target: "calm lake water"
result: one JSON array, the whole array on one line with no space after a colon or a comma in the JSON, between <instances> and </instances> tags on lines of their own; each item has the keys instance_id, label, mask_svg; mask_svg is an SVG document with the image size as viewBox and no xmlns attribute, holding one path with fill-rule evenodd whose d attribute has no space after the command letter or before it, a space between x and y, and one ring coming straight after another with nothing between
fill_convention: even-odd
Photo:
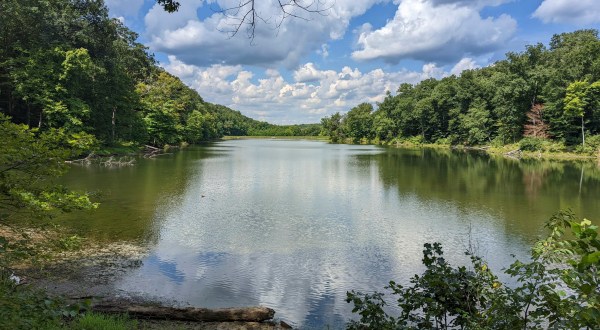
<instances>
[{"instance_id":1,"label":"calm lake water","mask_svg":"<svg viewBox=\"0 0 600 330\"><path fill-rule=\"evenodd\" d=\"M372 146L337 145L314 141L272 140L231 140L188 148L176 153L138 162L135 166L122 168L74 167L63 180L71 188L94 192L102 205L95 213L70 215L64 222L90 235L107 240L140 240L151 247L151 252L140 268L134 269L115 284L116 289L184 302L203 307L220 307L262 305L274 308L278 317L299 328L340 328L351 316L351 306L344 301L348 290L381 291L390 279L406 284L410 276L423 270L421 263L423 243L442 242L449 261L458 265L467 262L463 254L470 242L477 252L486 258L497 272L512 262L511 254L525 260L530 242L543 233L543 222L561 208L570 208L578 215L599 222L600 171L595 163L519 161L492 158L486 155L447 151L394 149Z\"/></svg>"}]
</instances>

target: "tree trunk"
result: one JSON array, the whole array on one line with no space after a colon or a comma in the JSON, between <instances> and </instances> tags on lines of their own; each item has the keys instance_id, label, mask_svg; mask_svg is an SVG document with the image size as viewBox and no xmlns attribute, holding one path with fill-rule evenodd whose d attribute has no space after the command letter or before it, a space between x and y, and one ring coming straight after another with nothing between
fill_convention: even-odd
<instances>
[{"instance_id":1,"label":"tree trunk","mask_svg":"<svg viewBox=\"0 0 600 330\"><path fill-rule=\"evenodd\" d=\"M582 146L585 147L585 141L584 124L584 118L585 117L581 116L581 122L582 138Z\"/></svg>"},{"instance_id":2,"label":"tree trunk","mask_svg":"<svg viewBox=\"0 0 600 330\"><path fill-rule=\"evenodd\" d=\"M12 91L9 88L8 95L8 115L13 116L13 112L14 110L15 104Z\"/></svg>"},{"instance_id":3,"label":"tree trunk","mask_svg":"<svg viewBox=\"0 0 600 330\"><path fill-rule=\"evenodd\" d=\"M116 106L113 107L112 115L112 119L111 124L112 122L112 141L114 144L115 138L115 131L116 113Z\"/></svg>"},{"instance_id":4,"label":"tree trunk","mask_svg":"<svg viewBox=\"0 0 600 330\"><path fill-rule=\"evenodd\" d=\"M186 308L180 308L157 306L152 306L132 305L125 303L108 303L104 304L99 304L92 307L94 311L105 313L117 313L122 314L126 313L131 316L141 318L169 320L191 321L202 322L233 322L237 321L250 322L260 322L270 320L274 317L275 312L272 308L260 307L235 308L217 309L195 308L192 307Z\"/></svg>"},{"instance_id":5,"label":"tree trunk","mask_svg":"<svg viewBox=\"0 0 600 330\"><path fill-rule=\"evenodd\" d=\"M30 129L31 127L31 105L28 101L27 103L27 125Z\"/></svg>"}]
</instances>

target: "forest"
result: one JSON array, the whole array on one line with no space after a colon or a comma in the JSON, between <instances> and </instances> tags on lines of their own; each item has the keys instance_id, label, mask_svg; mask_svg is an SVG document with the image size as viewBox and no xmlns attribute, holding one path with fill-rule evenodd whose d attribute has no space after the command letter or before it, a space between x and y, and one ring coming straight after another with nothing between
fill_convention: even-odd
<instances>
[{"instance_id":1,"label":"forest","mask_svg":"<svg viewBox=\"0 0 600 330\"><path fill-rule=\"evenodd\" d=\"M414 85L406 83L399 86L395 95L388 91L385 99L374 108L370 103L359 104L344 114L337 113L322 119L323 128L335 143L347 141L383 143L407 139L415 142L474 146L479 145L504 145L518 142L525 138L521 144L522 149L540 149L550 142L554 148L594 153L600 145L600 79L600 42L597 30L580 30L574 32L554 35L548 46L541 44L530 45L522 52L508 53L504 59L484 68L464 71L459 76L453 75L440 79L431 78Z\"/></svg>"},{"instance_id":2,"label":"forest","mask_svg":"<svg viewBox=\"0 0 600 330\"><path fill-rule=\"evenodd\" d=\"M278 126L254 120L224 106L205 102L198 93L161 68L145 46L135 40L139 37L116 19L110 19L104 1L38 0L9 0L0 2L0 41L3 46L0 50L0 112L10 117L12 121L43 131L59 128L69 135L93 138L96 145L113 145L125 143L148 144L159 146L184 142L195 143L230 135L317 135L320 130L320 125L296 126Z\"/></svg>"}]
</instances>

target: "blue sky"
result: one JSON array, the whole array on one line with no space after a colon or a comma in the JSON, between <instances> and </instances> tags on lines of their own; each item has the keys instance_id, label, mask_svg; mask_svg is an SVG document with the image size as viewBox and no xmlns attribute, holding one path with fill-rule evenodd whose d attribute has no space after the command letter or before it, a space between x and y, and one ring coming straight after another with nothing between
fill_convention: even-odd
<instances>
[{"instance_id":1,"label":"blue sky","mask_svg":"<svg viewBox=\"0 0 600 330\"><path fill-rule=\"evenodd\" d=\"M177 13L166 13L152 0L105 0L112 16L122 19L125 24L140 35L140 41L149 47L164 68L198 91L206 101L226 105L252 118L279 124L312 123L336 112L345 112L361 102L380 102L388 89L394 92L402 82L415 83L430 77L440 78L452 74L459 74L462 70L487 66L502 58L507 51L522 51L525 45L541 42L547 44L553 34L600 27L600 0L588 0L337 0L303 1L326 10L319 14L296 11L303 19L289 17L281 21L281 12L275 0L257 0L257 13L267 21L258 21L252 43L243 27L233 38L228 32L245 10L226 16L214 9L236 6L240 0L180 0L181 8Z\"/></svg>"}]
</instances>

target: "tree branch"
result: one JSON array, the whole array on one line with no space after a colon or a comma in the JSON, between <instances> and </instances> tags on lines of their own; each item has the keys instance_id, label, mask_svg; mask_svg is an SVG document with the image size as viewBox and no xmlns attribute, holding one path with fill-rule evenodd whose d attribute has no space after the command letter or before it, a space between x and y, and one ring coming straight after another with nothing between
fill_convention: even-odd
<instances>
[{"instance_id":1,"label":"tree branch","mask_svg":"<svg viewBox=\"0 0 600 330\"><path fill-rule=\"evenodd\" d=\"M248 37L253 44L256 33L256 28L259 22L261 22L268 25L271 17L267 18L263 17L257 10L256 5L256 0L240 0L238 4L234 6L226 8L220 8L210 7L214 12L222 14L229 19L235 22L232 26L230 30L218 30L228 34L230 39L235 37L244 26ZM326 2L322 0L302 1L304 0L277 0L277 6L282 14L275 24L275 29L278 31L286 18L294 18L307 21L311 20L303 14L317 14L325 16L327 11L333 7L333 4L326 6ZM165 11L170 12L178 11L180 5L178 1L172 0L156 0L158 4L162 5Z\"/></svg>"}]
</instances>

